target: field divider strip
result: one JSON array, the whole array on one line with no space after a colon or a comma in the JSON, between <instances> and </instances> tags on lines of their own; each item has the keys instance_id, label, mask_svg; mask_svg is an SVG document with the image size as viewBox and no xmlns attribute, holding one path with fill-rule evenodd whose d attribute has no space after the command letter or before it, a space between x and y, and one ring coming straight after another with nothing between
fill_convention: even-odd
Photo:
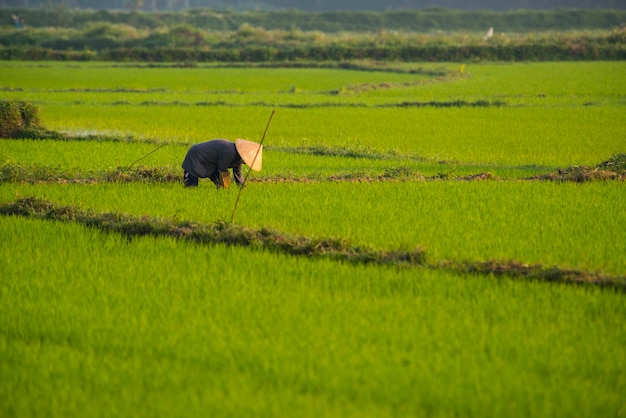
<instances>
[{"instance_id":1,"label":"field divider strip","mask_svg":"<svg viewBox=\"0 0 626 418\"><path fill-rule=\"evenodd\" d=\"M482 107L480 108L492 107L504 107L508 105L506 102L498 100L496 101L482 100L470 101L461 100L449 101L402 101L377 104L371 104L363 102L346 103L332 102L304 103L292 102L294 103L273 103L264 101L246 102L232 102L220 100L212 101L199 101L195 102L144 100L144 101L133 102L125 100L102 103L102 105L119 106L133 106L148 107L152 106L156 107L161 106L167 107L171 106L188 107L229 107L233 108L246 107L265 107L289 109L311 109L334 108L368 108L372 109L381 108L460 108L468 107L473 108ZM335 90L324 93L329 96L339 96L345 94Z\"/></svg>"},{"instance_id":2,"label":"field divider strip","mask_svg":"<svg viewBox=\"0 0 626 418\"><path fill-rule=\"evenodd\" d=\"M528 177L499 177L488 171L474 174L456 175L445 173L426 175L418 170L405 167L390 167L378 173L361 171L342 174L295 176L291 174L272 174L260 176L250 180L255 183L302 183L325 182L354 182L358 183L389 182L454 181L501 181L542 181L583 183L593 181L626 181L626 171L622 169L602 168L598 167L571 167L567 169ZM39 165L32 165L9 162L0 162L0 184L7 182L37 184L46 183L57 184L132 183L181 183L181 171L168 166L159 166L153 167L141 165L100 169L63 169L59 167Z\"/></svg>"},{"instance_id":3,"label":"field divider strip","mask_svg":"<svg viewBox=\"0 0 626 418\"><path fill-rule=\"evenodd\" d=\"M465 181L484 180L496 180L500 181L521 180L564 182L573 182L582 183L595 180L609 180L626 181L626 152L615 154L595 166L572 166L552 172L526 177L502 178L488 171L462 176L455 176L449 173L427 176L405 167L390 168L382 175L368 176L348 174L344 175L329 175L326 181L363 181L367 182L385 180L461 180ZM302 155L339 157L346 158L394 161L435 162L442 165L461 166L465 163L458 161L436 160L416 154L403 154L393 150L382 151L363 147L330 147L321 145L291 147L277 146L267 146L265 150ZM42 129L24 131L25 136L18 138L2 138L7 139L51 140L68 141L85 141L148 144L162 146L166 145L190 147L191 142L172 141L156 139L112 136L95 134L75 135ZM308 182L319 180L305 177L299 178L272 176L259 179L261 182ZM0 163L0 183L12 178L10 173L21 170L14 164ZM129 181L145 181L156 177L148 172L151 170L163 172L163 168L144 168L145 173L135 180ZM125 173L125 167L117 167L107 181L116 181L116 176L134 178ZM45 182L47 178L38 178L31 181ZM74 180L63 174L61 179L71 181ZM99 180L93 178L92 182Z\"/></svg>"},{"instance_id":4,"label":"field divider strip","mask_svg":"<svg viewBox=\"0 0 626 418\"><path fill-rule=\"evenodd\" d=\"M72 222L110 233L118 233L130 240L140 236L168 237L203 245L222 244L264 250L295 256L332 259L336 261L363 264L385 265L400 268L424 268L449 271L464 275L479 275L567 284L590 285L626 291L626 276L617 276L604 273L533 264L527 264L511 260L466 261L446 260L428 263L424 249L420 247L410 251L402 250L384 250L354 245L342 238L316 238L286 234L266 228L255 229L223 221L207 224L145 216L137 217L121 213L84 210L73 206L57 205L47 200L33 197L24 197L11 202L0 204L0 215L25 217L51 221Z\"/></svg>"},{"instance_id":5,"label":"field divider strip","mask_svg":"<svg viewBox=\"0 0 626 418\"><path fill-rule=\"evenodd\" d=\"M171 237L200 244L223 244L254 248L301 256L330 258L344 261L367 264L420 265L425 263L425 251L420 248L410 251L387 251L352 245L344 239L332 238L314 238L284 234L267 228L253 229L233 223L221 221L210 224L204 224L188 221L178 221L148 216L136 217L121 213L87 211L73 206L59 206L44 199L29 197L19 199L13 202L0 205L0 215L21 216L39 219L67 222L73 222L104 231L118 233L129 239L140 236Z\"/></svg>"}]
</instances>

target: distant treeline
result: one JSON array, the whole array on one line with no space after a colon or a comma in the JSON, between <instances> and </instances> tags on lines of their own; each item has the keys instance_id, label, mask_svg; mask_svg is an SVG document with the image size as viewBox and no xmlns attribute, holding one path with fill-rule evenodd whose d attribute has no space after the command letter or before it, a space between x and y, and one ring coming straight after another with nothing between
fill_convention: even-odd
<instances>
[{"instance_id":1,"label":"distant treeline","mask_svg":"<svg viewBox=\"0 0 626 418\"><path fill-rule=\"evenodd\" d=\"M545 10L537 11L525 10L502 12L481 11L465 12L447 9L435 9L404 11L366 12L332 12L316 13L291 10L264 12L219 12L208 9L201 9L178 12L118 12L104 10L96 11L59 8L45 9L0 9L0 25L28 28L55 27L80 29L94 23L104 22L128 25L137 28L171 27L177 25L188 25L204 30L227 31L237 30L241 25L246 24L268 30L289 30L295 28L306 31L336 32L345 31L351 32L378 31L384 30L425 32L434 31L485 31L492 26L499 32L517 32L610 29L626 25L626 11L596 10Z\"/></svg>"},{"instance_id":2,"label":"distant treeline","mask_svg":"<svg viewBox=\"0 0 626 418\"><path fill-rule=\"evenodd\" d=\"M177 26L170 30L148 31L137 31L129 27L105 23L96 25L84 31L52 29L28 30L18 33L0 33L0 60L86 60L164 62L283 62L367 60L416 62L523 61L590 60L626 60L626 30L618 30L595 33L551 33L541 36L533 35L510 37L496 34L491 38L460 33L456 35L412 35L392 33L327 35L316 32L286 31L268 31L243 25L237 32L220 33L208 32L188 26Z\"/></svg>"},{"instance_id":3,"label":"distant treeline","mask_svg":"<svg viewBox=\"0 0 626 418\"><path fill-rule=\"evenodd\" d=\"M583 11L579 12L527 12L507 13L431 11L440 28L450 26L447 30L434 31L434 22L425 18L419 27L428 26L430 30L402 29L402 15L408 28L412 19L421 14L407 13L361 13L309 14L301 12L241 13L219 14L207 11L171 13L153 13L91 12L74 10L46 14L46 25L43 17L32 11L30 17L40 24L18 28L0 25L0 60L89 60L167 62L277 62L375 60L415 62L421 61L454 62L487 60L491 61L616 60L626 60L626 28L608 24L600 29L581 25L580 21L624 17L622 12ZM548 14L567 30L555 31L549 24L542 30L528 30L536 21L545 21ZM499 19L516 21L519 29L505 31L492 22ZM398 25L366 24L366 18L383 19L393 15ZM310 21L305 25L308 29L300 29L297 16L308 16ZM334 24L336 30L323 31L318 28ZM487 33L488 27L494 27L493 33Z\"/></svg>"}]
</instances>

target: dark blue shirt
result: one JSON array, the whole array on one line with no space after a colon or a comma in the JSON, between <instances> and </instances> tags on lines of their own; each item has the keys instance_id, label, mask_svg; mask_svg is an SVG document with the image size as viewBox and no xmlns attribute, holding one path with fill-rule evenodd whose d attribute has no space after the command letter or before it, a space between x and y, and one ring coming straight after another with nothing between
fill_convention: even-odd
<instances>
[{"instance_id":1,"label":"dark blue shirt","mask_svg":"<svg viewBox=\"0 0 626 418\"><path fill-rule=\"evenodd\" d=\"M200 178L204 178L211 177L216 171L221 172L227 172L229 168L232 168L235 180L238 185L243 184L242 168L243 162L233 142L222 139L215 139L210 141L193 145L188 151L182 164L182 168L193 176Z\"/></svg>"}]
</instances>

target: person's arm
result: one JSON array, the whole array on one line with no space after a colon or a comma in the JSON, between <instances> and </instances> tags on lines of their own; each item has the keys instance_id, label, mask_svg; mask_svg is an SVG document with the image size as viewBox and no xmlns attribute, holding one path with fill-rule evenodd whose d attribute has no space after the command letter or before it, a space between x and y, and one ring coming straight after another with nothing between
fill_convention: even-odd
<instances>
[{"instance_id":1,"label":"person's arm","mask_svg":"<svg viewBox=\"0 0 626 418\"><path fill-rule=\"evenodd\" d=\"M222 176L230 177L229 167L231 169L231 162L234 156L233 151L235 154L234 145L232 151L230 148L230 144L225 146L225 143L221 143L220 148L217 154L217 160L215 177L216 177L214 181L218 188L221 187L229 187L226 183Z\"/></svg>"},{"instance_id":2,"label":"person's arm","mask_svg":"<svg viewBox=\"0 0 626 418\"><path fill-rule=\"evenodd\" d=\"M234 165L233 168L233 175L235 179L235 181L238 186L243 186L244 182L242 171L242 164L241 162L239 163Z\"/></svg>"}]
</instances>

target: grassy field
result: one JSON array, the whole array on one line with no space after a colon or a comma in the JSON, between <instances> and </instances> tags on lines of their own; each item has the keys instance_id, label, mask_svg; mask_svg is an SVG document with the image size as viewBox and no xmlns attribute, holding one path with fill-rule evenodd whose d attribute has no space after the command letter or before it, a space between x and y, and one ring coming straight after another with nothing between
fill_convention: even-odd
<instances>
[{"instance_id":1,"label":"grassy field","mask_svg":"<svg viewBox=\"0 0 626 418\"><path fill-rule=\"evenodd\" d=\"M415 67L426 73L433 71L445 74L432 76L376 71L361 72L332 69L255 69L252 77L244 77L245 69L207 67L194 69L118 68L90 63L73 65L54 63L45 66L10 62L0 66L3 96L30 100L42 106L42 117L47 127L77 134L131 135L135 137L197 142L215 137L259 139L272 108L280 109L266 146L287 147L321 145L373 149L474 164L563 166L596 164L623 149L624 128L623 113L626 64L620 62L600 63L483 64L468 65L460 75L458 65Z\"/></svg>"},{"instance_id":2,"label":"grassy field","mask_svg":"<svg viewBox=\"0 0 626 418\"><path fill-rule=\"evenodd\" d=\"M626 277L626 196L623 180L548 181L546 176L588 165L591 173L606 169L602 162L625 151L626 65L621 62L504 64L444 65L408 65L376 71L199 67L195 68L153 68L92 63L1 62L0 98L31 100L40 106L43 126L65 134L65 139L0 139L0 214L22 198L36 197L49 208L38 216L0 216L0 415L4 417L66 416L337 416L600 417L625 415L626 367ZM248 245L234 239L202 244L197 238L201 225L220 230L232 217L238 189L217 190L205 180L196 191L182 188L180 164L190 144L217 137L259 140L272 108L277 110L265 144L263 172L253 174L242 194L233 223L250 234L275 234L276 246ZM356 259L368 249L391 255L420 250L425 262L368 264L296 251L283 245L312 239L342 241ZM148 226L171 221L175 234L150 233ZM618 286L572 285L570 277Z\"/></svg>"},{"instance_id":3,"label":"grassy field","mask_svg":"<svg viewBox=\"0 0 626 418\"><path fill-rule=\"evenodd\" d=\"M0 340L2 380L0 395L4 416L106 416L131 414L137 416L318 416L322 415L357 416L427 415L436 416L609 416L623 413L625 304L623 295L599 290L469 277L437 272L370 268L279 256L218 246L207 248L147 237L130 242L78 226L1 217L3 235L1 280L3 310ZM23 253L35 262L14 258Z\"/></svg>"},{"instance_id":4,"label":"grassy field","mask_svg":"<svg viewBox=\"0 0 626 418\"><path fill-rule=\"evenodd\" d=\"M626 222L624 186L620 183L578 185L572 184L497 182L475 182L469 183L437 181L433 182L352 183L342 182L307 184L251 184L242 195L237 211L237 222L256 228L266 227L297 235L343 237L359 245L370 245L386 249L425 247L431 260L455 259L466 260L513 259L528 263L537 263L620 274L626 273L626 241L622 239ZM230 219L237 195L236 191L225 192L204 188L192 191L182 189L179 185L146 185L134 183L126 185L111 184L79 185L4 185L0 187L0 199L6 201L19 196L36 196L64 204L90 208L100 211L113 211L142 216L149 215L168 218L191 219L205 223Z\"/></svg>"}]
</instances>

